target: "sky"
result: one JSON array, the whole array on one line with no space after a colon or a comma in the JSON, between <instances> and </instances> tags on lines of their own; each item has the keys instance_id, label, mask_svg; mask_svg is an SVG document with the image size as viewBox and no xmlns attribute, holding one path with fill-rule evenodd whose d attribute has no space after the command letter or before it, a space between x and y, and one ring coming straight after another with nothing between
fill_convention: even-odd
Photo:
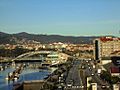
<instances>
[{"instance_id":1,"label":"sky","mask_svg":"<svg viewBox=\"0 0 120 90\"><path fill-rule=\"evenodd\" d=\"M69 36L88 36L95 35L93 36L106 35L111 35L120 36L120 0L0 0L0 31L2 32L11 33L15 33L24 32L36 34L55 34Z\"/></svg>"}]
</instances>

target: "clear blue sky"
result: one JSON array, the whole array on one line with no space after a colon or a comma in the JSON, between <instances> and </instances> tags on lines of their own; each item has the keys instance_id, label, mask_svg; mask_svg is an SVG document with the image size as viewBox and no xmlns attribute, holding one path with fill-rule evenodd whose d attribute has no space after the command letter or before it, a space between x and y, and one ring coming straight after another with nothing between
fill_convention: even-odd
<instances>
[{"instance_id":1,"label":"clear blue sky","mask_svg":"<svg viewBox=\"0 0 120 90\"><path fill-rule=\"evenodd\" d=\"M119 34L120 28L120 0L0 0L0 31L11 33L25 32L39 34L49 34L70 35L76 36L93 35L111 35L120 36L120 32Z\"/></svg>"}]
</instances>

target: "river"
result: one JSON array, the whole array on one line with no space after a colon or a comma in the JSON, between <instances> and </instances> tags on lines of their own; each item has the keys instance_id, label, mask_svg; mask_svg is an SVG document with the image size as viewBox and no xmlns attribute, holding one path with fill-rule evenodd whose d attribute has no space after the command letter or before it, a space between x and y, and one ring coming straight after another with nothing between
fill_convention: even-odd
<instances>
[{"instance_id":1,"label":"river","mask_svg":"<svg viewBox=\"0 0 120 90\"><path fill-rule=\"evenodd\" d=\"M50 70L40 70L36 68L32 68L28 66L34 66L39 65L38 61L37 63L30 63L25 67L20 75L19 79L18 80L13 82L14 81L10 81L6 80L6 78L8 74L8 73L12 72L17 68L15 67L20 66L18 65L22 63L20 63L13 66L11 65L9 65L5 70L1 71L0 72L0 90L12 90L13 88L13 84L18 83L20 83L24 81L35 80L41 80L48 76L52 71Z\"/></svg>"}]
</instances>

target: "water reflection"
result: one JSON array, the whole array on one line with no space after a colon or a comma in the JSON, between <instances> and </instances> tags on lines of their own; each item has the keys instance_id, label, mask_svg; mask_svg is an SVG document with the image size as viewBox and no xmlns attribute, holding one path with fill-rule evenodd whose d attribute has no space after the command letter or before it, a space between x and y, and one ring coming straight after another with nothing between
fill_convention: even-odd
<instances>
[{"instance_id":1,"label":"water reflection","mask_svg":"<svg viewBox=\"0 0 120 90\"><path fill-rule=\"evenodd\" d=\"M2 71L0 71L0 90L12 90L13 86L13 83L20 83L24 81L35 80L40 80L48 76L48 75L52 72L47 70L41 71L37 68L35 67L39 65L39 63L28 63L30 64L26 63L28 64L24 63L26 65L22 71L18 80L16 81L11 81L13 80L10 81L5 79L8 75L8 73L12 72L22 63L19 63L14 66L14 67L11 65L4 70Z\"/></svg>"}]
</instances>

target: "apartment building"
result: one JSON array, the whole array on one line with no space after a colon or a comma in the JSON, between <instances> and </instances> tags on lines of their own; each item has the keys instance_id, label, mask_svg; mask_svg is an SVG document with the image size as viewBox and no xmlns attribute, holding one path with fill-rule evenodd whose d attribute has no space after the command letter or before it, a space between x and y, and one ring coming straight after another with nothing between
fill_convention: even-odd
<instances>
[{"instance_id":1,"label":"apartment building","mask_svg":"<svg viewBox=\"0 0 120 90\"><path fill-rule=\"evenodd\" d=\"M106 37L100 37L102 38L95 39L94 42L94 56L95 60L99 60L103 58L104 57L111 57L109 56L116 54L113 52L119 52L120 50L120 38Z\"/></svg>"}]
</instances>

